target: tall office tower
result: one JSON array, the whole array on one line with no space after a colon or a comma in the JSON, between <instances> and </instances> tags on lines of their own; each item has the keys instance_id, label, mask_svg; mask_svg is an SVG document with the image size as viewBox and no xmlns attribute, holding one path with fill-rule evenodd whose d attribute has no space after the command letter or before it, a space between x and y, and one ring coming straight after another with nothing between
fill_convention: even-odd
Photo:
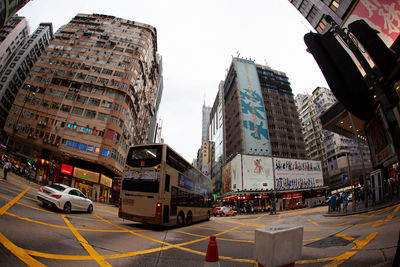
<instances>
[{"instance_id":1,"label":"tall office tower","mask_svg":"<svg viewBox=\"0 0 400 267\"><path fill-rule=\"evenodd\" d=\"M2 69L0 71L0 128L3 129L5 122L18 91L32 67L44 50L49 44L53 37L52 23L41 23L36 31L30 36L28 34L28 29L25 18L17 17L13 17L9 22L0 32L0 35L3 40L0 46L1 55L3 56L1 62ZM16 26L7 34L7 30L12 28L12 26ZM4 137L2 142L6 142Z\"/></svg>"},{"instance_id":2,"label":"tall office tower","mask_svg":"<svg viewBox=\"0 0 400 267\"><path fill-rule=\"evenodd\" d=\"M4 27L0 29L0 73L2 73L4 68L11 60L15 55L16 50L20 47L20 45L26 41L29 37L29 29L27 21L25 17L13 16Z\"/></svg>"},{"instance_id":3,"label":"tall office tower","mask_svg":"<svg viewBox=\"0 0 400 267\"><path fill-rule=\"evenodd\" d=\"M0 29L12 18L14 14L29 2L31 0L0 0Z\"/></svg>"},{"instance_id":4,"label":"tall office tower","mask_svg":"<svg viewBox=\"0 0 400 267\"><path fill-rule=\"evenodd\" d=\"M220 192L222 188L222 168L224 161L223 154L223 84L224 84L222 80L219 85L218 93L214 101L214 103L211 109L209 125L208 132L209 139L214 143L213 148L211 156L211 177L213 181L214 185L214 192Z\"/></svg>"},{"instance_id":5,"label":"tall office tower","mask_svg":"<svg viewBox=\"0 0 400 267\"><path fill-rule=\"evenodd\" d=\"M210 117L211 107L206 106L205 103L204 103L202 107L202 143L203 141L207 141L209 140L208 133L208 127L210 119Z\"/></svg>"},{"instance_id":6,"label":"tall office tower","mask_svg":"<svg viewBox=\"0 0 400 267\"><path fill-rule=\"evenodd\" d=\"M227 75L224 86L224 159L227 161L237 153L251 155L260 155L302 159L306 158L304 141L292 91L286 75L282 72L274 70L266 66L257 65L252 61L239 58L234 58Z\"/></svg>"},{"instance_id":7,"label":"tall office tower","mask_svg":"<svg viewBox=\"0 0 400 267\"><path fill-rule=\"evenodd\" d=\"M14 151L22 151L26 155L49 162L53 160L57 166L63 163L73 167L73 172L69 169L65 171L60 170L62 176L55 175L53 165L48 178L54 180L65 178L61 181L86 190L91 197L102 196L106 197L111 184L110 177L121 176L129 147L135 144L146 143L149 139L151 120L157 113L158 103L162 90L160 83L160 59L157 55L157 36L156 29L150 25L106 15L94 14L78 14L69 23L58 30L55 38L34 66L12 108L4 130L11 134L13 125L17 124L19 130L15 134ZM21 107L24 111L19 118ZM29 101L23 102L27 95Z\"/></svg>"},{"instance_id":8,"label":"tall office tower","mask_svg":"<svg viewBox=\"0 0 400 267\"><path fill-rule=\"evenodd\" d=\"M312 95L296 95L296 102L302 125L302 129L305 139L307 155L310 159L321 160L323 168L324 184L333 187L343 185L351 181L345 179L348 173L348 165L347 156L349 156L350 167L355 182L359 181L363 174L362 157L364 161L364 167L366 171L370 171L372 167L370 162L370 158L368 146L364 143L360 144L360 149L355 141L335 133L322 129L322 125L319 116L336 103L336 99L330 89L322 87L317 87L312 93ZM361 157L361 152L364 155Z\"/></svg>"}]
</instances>

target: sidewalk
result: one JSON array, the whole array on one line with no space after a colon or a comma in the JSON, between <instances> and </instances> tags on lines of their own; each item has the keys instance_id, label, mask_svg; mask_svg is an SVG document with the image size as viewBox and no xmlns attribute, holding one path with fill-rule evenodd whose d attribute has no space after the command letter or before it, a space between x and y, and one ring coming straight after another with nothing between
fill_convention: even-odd
<instances>
[{"instance_id":1,"label":"sidewalk","mask_svg":"<svg viewBox=\"0 0 400 267\"><path fill-rule=\"evenodd\" d=\"M361 202L357 203L354 212L352 206L352 202L350 202L347 208L347 212L345 213L343 212L343 208L342 206L340 211L334 211L328 212L328 206L326 207L327 211L325 215L323 216L330 217L336 217L352 215L357 214L364 213L381 209L399 204L400 204L400 199L396 197L394 197L391 202L389 199L388 199L374 205L373 204L371 200L370 200L368 204L368 208L365 208L365 202Z\"/></svg>"},{"instance_id":2,"label":"sidewalk","mask_svg":"<svg viewBox=\"0 0 400 267\"><path fill-rule=\"evenodd\" d=\"M17 175L13 173L9 172L7 175L7 181L14 182L23 185L27 185L33 188L37 189L42 185L40 185L34 181L28 180L28 179ZM3 178L3 173L1 173L1 178Z\"/></svg>"}]
</instances>

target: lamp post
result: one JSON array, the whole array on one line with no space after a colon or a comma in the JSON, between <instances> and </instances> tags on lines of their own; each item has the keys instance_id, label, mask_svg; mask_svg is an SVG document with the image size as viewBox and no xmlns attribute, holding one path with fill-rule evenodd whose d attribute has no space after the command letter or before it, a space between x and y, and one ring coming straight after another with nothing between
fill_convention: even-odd
<instances>
[{"instance_id":1,"label":"lamp post","mask_svg":"<svg viewBox=\"0 0 400 267\"><path fill-rule=\"evenodd\" d=\"M26 85L27 87L28 94L24 97L23 105L22 106L16 121L14 123L12 129L11 138L10 137L7 139L6 150L6 154L8 154L10 149L10 139L14 140L15 135L15 131L17 127L21 116L25 106L29 99L31 92L33 96L35 96L35 92L32 92L31 87L30 85Z\"/></svg>"}]
</instances>

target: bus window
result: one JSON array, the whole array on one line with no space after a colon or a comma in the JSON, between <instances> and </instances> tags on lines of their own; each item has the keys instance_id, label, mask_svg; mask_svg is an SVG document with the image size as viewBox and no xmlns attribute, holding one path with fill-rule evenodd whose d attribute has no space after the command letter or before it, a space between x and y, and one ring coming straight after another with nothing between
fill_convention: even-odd
<instances>
[{"instance_id":1,"label":"bus window","mask_svg":"<svg viewBox=\"0 0 400 267\"><path fill-rule=\"evenodd\" d=\"M165 192L169 192L170 190L169 191L170 183L170 175L166 174L165 182L165 186L164 190Z\"/></svg>"},{"instance_id":2,"label":"bus window","mask_svg":"<svg viewBox=\"0 0 400 267\"><path fill-rule=\"evenodd\" d=\"M140 192L154 193L158 193L159 191L159 181L157 180L147 180L131 178L124 179L124 180L122 184L122 190Z\"/></svg>"},{"instance_id":3,"label":"bus window","mask_svg":"<svg viewBox=\"0 0 400 267\"><path fill-rule=\"evenodd\" d=\"M126 165L133 167L150 167L155 166L159 164L161 164L162 152L162 147L161 145L153 146L155 145L151 146L146 146L134 147L130 148L126 161Z\"/></svg>"}]
</instances>

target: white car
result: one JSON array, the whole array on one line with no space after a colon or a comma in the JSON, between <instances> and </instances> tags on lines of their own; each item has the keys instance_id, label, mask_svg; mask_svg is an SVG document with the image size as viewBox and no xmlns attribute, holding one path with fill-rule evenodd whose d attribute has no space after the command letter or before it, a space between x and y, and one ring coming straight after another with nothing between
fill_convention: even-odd
<instances>
[{"instance_id":1,"label":"white car","mask_svg":"<svg viewBox=\"0 0 400 267\"><path fill-rule=\"evenodd\" d=\"M79 190L75 188L70 187L63 184L56 184L58 183L45 186L43 186L38 189L37 199L42 202L44 206L54 206L68 214L69 212L77 210L82 211L86 211L90 214L93 210L93 202Z\"/></svg>"}]
</instances>

